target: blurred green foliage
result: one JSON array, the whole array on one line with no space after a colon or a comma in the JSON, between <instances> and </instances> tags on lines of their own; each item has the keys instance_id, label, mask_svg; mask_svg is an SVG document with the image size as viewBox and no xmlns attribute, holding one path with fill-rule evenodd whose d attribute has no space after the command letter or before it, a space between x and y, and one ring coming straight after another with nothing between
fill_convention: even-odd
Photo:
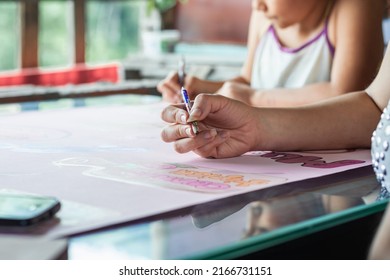
<instances>
[{"instance_id":1,"label":"blurred green foliage","mask_svg":"<svg viewBox=\"0 0 390 280\"><path fill-rule=\"evenodd\" d=\"M39 5L39 65L43 67L50 67L71 65L72 57L72 45L70 45L72 41L72 32L70 32L71 20L71 7L67 1L41 1Z\"/></svg>"},{"instance_id":2,"label":"blurred green foliage","mask_svg":"<svg viewBox=\"0 0 390 280\"><path fill-rule=\"evenodd\" d=\"M131 53L137 52L139 47L139 9L144 0L136 0L122 1L118 0L104 1L98 1L88 0L86 8L87 12L86 21L86 62L91 63L102 63L126 58ZM72 6L69 1L52 0L54 1L41 1L39 8L40 12L39 17L39 63L41 67L62 67L71 65L73 60L73 25ZM20 18L20 11L17 1L0 1L0 71L19 68L20 38L19 22Z\"/></svg>"},{"instance_id":3,"label":"blurred green foliage","mask_svg":"<svg viewBox=\"0 0 390 280\"><path fill-rule=\"evenodd\" d=\"M139 9L142 1L136 1L89 1L87 8L88 12L87 19L87 45L86 54L88 62L101 62L113 60L123 59L130 53L137 52L139 47Z\"/></svg>"},{"instance_id":4,"label":"blurred green foliage","mask_svg":"<svg viewBox=\"0 0 390 280\"><path fill-rule=\"evenodd\" d=\"M18 64L19 44L19 39L17 30L18 28L18 8L16 2L0 2L0 71L4 70L8 70L17 68Z\"/></svg>"}]
</instances>

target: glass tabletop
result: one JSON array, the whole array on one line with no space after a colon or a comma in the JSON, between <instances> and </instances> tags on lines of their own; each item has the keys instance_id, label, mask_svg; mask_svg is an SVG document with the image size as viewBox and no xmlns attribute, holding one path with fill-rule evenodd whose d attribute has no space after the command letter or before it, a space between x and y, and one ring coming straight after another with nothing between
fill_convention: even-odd
<instances>
[{"instance_id":1,"label":"glass tabletop","mask_svg":"<svg viewBox=\"0 0 390 280\"><path fill-rule=\"evenodd\" d=\"M237 258L326 229L381 211L385 208L387 203L376 201L379 188L370 166L341 173L278 186L231 197L151 217L112 228L72 237L69 241L69 259L226 259Z\"/></svg>"}]
</instances>

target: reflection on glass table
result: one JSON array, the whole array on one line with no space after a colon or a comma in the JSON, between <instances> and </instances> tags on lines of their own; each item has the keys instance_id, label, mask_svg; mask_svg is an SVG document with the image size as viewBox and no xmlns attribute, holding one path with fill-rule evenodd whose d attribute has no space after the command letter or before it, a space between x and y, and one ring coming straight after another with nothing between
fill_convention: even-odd
<instances>
[{"instance_id":1,"label":"reflection on glass table","mask_svg":"<svg viewBox=\"0 0 390 280\"><path fill-rule=\"evenodd\" d=\"M385 203L376 201L379 188L370 166L338 174L282 185L223 199L143 219L116 227L72 237L69 241L69 259L220 259L241 258L256 252L328 229L383 211Z\"/></svg>"}]
</instances>

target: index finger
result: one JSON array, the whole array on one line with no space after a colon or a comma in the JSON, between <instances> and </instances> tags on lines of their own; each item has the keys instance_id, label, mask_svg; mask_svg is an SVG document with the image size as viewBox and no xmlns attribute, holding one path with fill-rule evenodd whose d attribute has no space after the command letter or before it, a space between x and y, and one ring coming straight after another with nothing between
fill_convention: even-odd
<instances>
[{"instance_id":1,"label":"index finger","mask_svg":"<svg viewBox=\"0 0 390 280\"><path fill-rule=\"evenodd\" d=\"M181 87L179 83L179 77L178 72L174 71L170 72L165 80L167 85L174 91L180 93L180 89Z\"/></svg>"},{"instance_id":2,"label":"index finger","mask_svg":"<svg viewBox=\"0 0 390 280\"><path fill-rule=\"evenodd\" d=\"M164 108L161 113L161 119L169 123L176 123L187 124L188 114L184 106L184 104L179 104L177 105L170 105Z\"/></svg>"}]
</instances>

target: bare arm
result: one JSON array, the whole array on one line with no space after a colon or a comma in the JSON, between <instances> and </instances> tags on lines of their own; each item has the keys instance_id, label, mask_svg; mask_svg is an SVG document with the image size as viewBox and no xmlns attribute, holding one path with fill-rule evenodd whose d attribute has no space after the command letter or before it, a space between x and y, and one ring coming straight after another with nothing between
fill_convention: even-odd
<instances>
[{"instance_id":1,"label":"bare arm","mask_svg":"<svg viewBox=\"0 0 390 280\"><path fill-rule=\"evenodd\" d=\"M333 149L348 148L366 148L370 146L371 135L377 125L381 112L370 97L364 92L359 92L330 99L325 102L303 107L289 108L258 108L247 105L241 102L218 95L208 94L197 95L189 119L187 112L181 107L167 107L162 113L162 117L165 121L176 124L167 126L162 132L162 139L167 142L173 142L177 152L182 153L193 151L203 157L221 158L238 156L252 150L277 150L281 151ZM194 135L188 122L198 120L200 134Z\"/></svg>"},{"instance_id":2,"label":"bare arm","mask_svg":"<svg viewBox=\"0 0 390 280\"><path fill-rule=\"evenodd\" d=\"M261 37L266 31L270 23L260 11L253 9L251 15L249 26L247 44L247 56L239 76L233 78L226 81L211 81L201 80L194 77L189 76L186 82L187 88L190 92L203 93L214 93L219 91L222 86L226 83L228 84L232 82L249 86L251 78L252 66L257 46Z\"/></svg>"},{"instance_id":3,"label":"bare arm","mask_svg":"<svg viewBox=\"0 0 390 280\"><path fill-rule=\"evenodd\" d=\"M162 113L162 119L172 124L162 130L162 139L167 142L174 142L176 151L183 153L193 151L203 157L214 157L218 158L238 156L250 150L308 150L369 147L372 133L376 127L382 112L390 100L390 48L388 48L377 76L367 90L335 97L322 102L293 108L258 108L218 95L201 95L196 98L190 117L183 107L168 106ZM202 131L196 136L191 131L191 126L186 122L198 120Z\"/></svg>"},{"instance_id":4,"label":"bare arm","mask_svg":"<svg viewBox=\"0 0 390 280\"><path fill-rule=\"evenodd\" d=\"M203 157L214 157L218 158L238 156L250 150L308 150L369 147L372 133L375 129L382 111L386 106L390 98L390 47L384 59L378 75L366 92L362 91L340 96L315 104L292 108L256 108L245 104L241 102L217 95L201 95L196 98L191 115L188 121L198 120L202 132L197 135L193 134L187 121L188 115L184 108L169 106L162 113L162 118L166 121L174 124L166 127L162 132L162 139L167 142L174 142L176 150L181 153L193 151Z\"/></svg>"},{"instance_id":5,"label":"bare arm","mask_svg":"<svg viewBox=\"0 0 390 280\"><path fill-rule=\"evenodd\" d=\"M382 218L382 220L370 249L369 255L369 259L390 259L390 206L387 206L387 208Z\"/></svg>"},{"instance_id":6,"label":"bare arm","mask_svg":"<svg viewBox=\"0 0 390 280\"><path fill-rule=\"evenodd\" d=\"M331 81L324 83L319 83L308 85L298 89L279 89L253 91L250 99L238 99L255 106L280 107L293 106L312 103L345 93L361 90L367 87L372 81L376 73L383 54L383 41L381 25L383 12L383 1L379 0L370 1L360 0L338 0L336 3L330 18L329 27L329 36L336 48L331 75ZM230 94L230 97L236 98L237 97Z\"/></svg>"},{"instance_id":7,"label":"bare arm","mask_svg":"<svg viewBox=\"0 0 390 280\"><path fill-rule=\"evenodd\" d=\"M389 85L390 77L390 47L388 47L379 72L372 84L368 87L367 92L369 94L381 111L386 107L390 99L390 83Z\"/></svg>"},{"instance_id":8,"label":"bare arm","mask_svg":"<svg viewBox=\"0 0 390 280\"><path fill-rule=\"evenodd\" d=\"M252 70L253 63L257 47L261 38L266 31L270 24L269 20L267 20L262 12L253 9L251 16L248 35L247 46L248 51L246 60L241 71L241 76L245 82L249 85L251 80Z\"/></svg>"},{"instance_id":9,"label":"bare arm","mask_svg":"<svg viewBox=\"0 0 390 280\"><path fill-rule=\"evenodd\" d=\"M254 149L280 149L284 150L299 149L324 149L343 148L370 147L370 138L377 125L380 115L390 100L390 49L388 48L379 71L378 75L366 91L357 92L333 98L315 104L293 108L282 108L278 109L268 108L259 108L257 125L260 126L260 131L267 131L264 142L255 141L262 144Z\"/></svg>"},{"instance_id":10,"label":"bare arm","mask_svg":"<svg viewBox=\"0 0 390 280\"><path fill-rule=\"evenodd\" d=\"M214 93L220 90L225 82L232 82L249 86L250 82L252 62L257 45L259 40L260 34L264 32L269 23L266 19L260 12L253 10L250 21L247 44L248 52L246 60L242 68L240 75L226 81L212 81L200 79L190 74L185 77L185 85L192 100L198 93ZM171 72L167 77L158 84L157 89L162 95L164 100L175 103L181 103L179 79L177 72Z\"/></svg>"},{"instance_id":11,"label":"bare arm","mask_svg":"<svg viewBox=\"0 0 390 280\"><path fill-rule=\"evenodd\" d=\"M390 100L390 85L388 81L390 80L390 48L388 48L379 72L375 79L366 91L357 92L329 99L325 101L310 105L293 108L282 108L278 109L266 108L259 108L257 125L261 124L260 131L267 131L266 143L262 143L259 148L291 150L292 149L324 149L343 148L370 147L370 138L377 125L380 115Z\"/></svg>"},{"instance_id":12,"label":"bare arm","mask_svg":"<svg viewBox=\"0 0 390 280\"><path fill-rule=\"evenodd\" d=\"M262 135L259 136L264 140L262 142L254 141L261 144L254 147L255 150L308 150L331 149L354 148L369 148L370 144L371 134L375 129L381 113L371 98L364 92L357 92L346 95L330 99L326 101L302 107L274 109L270 108L259 108L259 119L257 124L261 126Z\"/></svg>"}]
</instances>

